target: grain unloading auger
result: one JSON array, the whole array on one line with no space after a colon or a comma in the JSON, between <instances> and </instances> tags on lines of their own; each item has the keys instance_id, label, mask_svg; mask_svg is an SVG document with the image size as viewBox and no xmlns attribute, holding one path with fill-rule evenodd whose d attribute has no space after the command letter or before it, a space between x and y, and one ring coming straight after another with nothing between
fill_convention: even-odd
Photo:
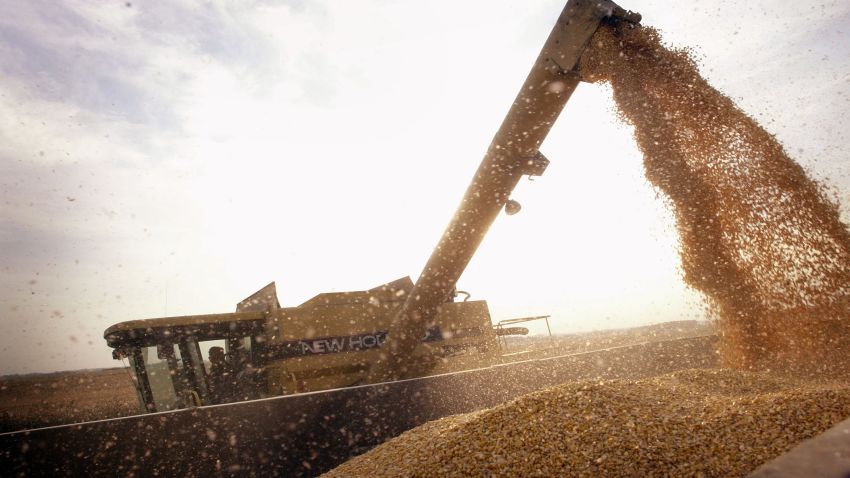
<instances>
[{"instance_id":1,"label":"grain unloading auger","mask_svg":"<svg viewBox=\"0 0 850 478\"><path fill-rule=\"evenodd\" d=\"M0 435L0 469L39 475L61 472L74 475L155 474L171 476L226 474L315 475L368 448L428 420L487 407L541 388L577 378L635 376L663 373L677 369L679 363L669 355L688 356L688 366L712 366L716 361L711 338L681 340L665 346L666 359L660 360L653 344L518 362L437 375L423 367L432 337L440 348L487 348L494 336L485 303L450 301L455 284L501 209L516 209L509 196L523 175L541 175L548 163L538 149L580 80L576 65L591 37L602 22L638 23L640 17L607 0L569 0L486 154L454 216L416 283L404 279L365 292L322 294L296 308L281 308L271 286L240 303L236 313L132 321L111 326L104 335L119 357L128 357L135 372L140 401L151 414ZM210 354L211 363L205 365L198 342L222 338L232 366L246 367L245 357L262 357L266 383L289 394L239 402L216 399L210 371L227 368L222 353ZM235 379L249 384L263 378L249 374Z\"/></svg>"}]
</instances>

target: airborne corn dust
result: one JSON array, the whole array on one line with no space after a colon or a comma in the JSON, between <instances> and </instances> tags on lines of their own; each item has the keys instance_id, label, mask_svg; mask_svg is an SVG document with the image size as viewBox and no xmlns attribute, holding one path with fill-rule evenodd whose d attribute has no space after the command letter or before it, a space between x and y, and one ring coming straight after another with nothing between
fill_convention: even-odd
<instances>
[{"instance_id":1,"label":"airborne corn dust","mask_svg":"<svg viewBox=\"0 0 850 478\"><path fill-rule=\"evenodd\" d=\"M620 117L634 128L634 137L644 157L645 175L670 200L676 217L684 282L704 294L719 321L724 365L753 370L782 369L789 372L839 375L848 372L848 331L845 323L850 289L850 236L845 225L840 222L838 208L788 155L778 141L702 78L687 51L665 49L656 30L647 27L631 29L600 28L582 58L581 71L587 81L609 83Z\"/></svg>"},{"instance_id":2,"label":"airborne corn dust","mask_svg":"<svg viewBox=\"0 0 850 478\"><path fill-rule=\"evenodd\" d=\"M410 431L335 469L330 476L738 476L749 472L803 440L822 432L850 414L850 389L845 382L811 382L812 376L836 377L850 370L845 352L850 330L844 325L850 281L850 235L839 219L837 205L829 201L821 189L786 153L780 143L701 77L688 51L666 49L653 28L624 29L605 26L598 29L580 63L583 79L610 85L620 118L634 127L634 137L643 155L646 178L668 198L676 218L685 283L703 293L717 321L723 365L739 370L691 370L639 381L576 382L534 393L495 408L439 420Z\"/></svg>"}]
</instances>

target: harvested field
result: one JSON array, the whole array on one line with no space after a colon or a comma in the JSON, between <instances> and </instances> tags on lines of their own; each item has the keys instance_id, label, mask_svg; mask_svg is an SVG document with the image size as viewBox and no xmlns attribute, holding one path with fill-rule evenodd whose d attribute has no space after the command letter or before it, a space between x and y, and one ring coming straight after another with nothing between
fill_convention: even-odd
<instances>
[{"instance_id":1,"label":"harvested field","mask_svg":"<svg viewBox=\"0 0 850 478\"><path fill-rule=\"evenodd\" d=\"M36 374L4 377L0 378L0 432L5 432L24 429L132 415L139 413L139 403L126 369L114 369Z\"/></svg>"},{"instance_id":2,"label":"harvested field","mask_svg":"<svg viewBox=\"0 0 850 478\"><path fill-rule=\"evenodd\" d=\"M693 337L717 334L714 326L708 321L682 320L629 328L605 330L570 334L557 334L549 341L547 336L511 336L505 337L505 345L503 351L509 353L519 350L527 350L532 352L542 349L548 349L547 353L557 355L576 353L644 342L654 342L689 337Z\"/></svg>"},{"instance_id":3,"label":"harvested field","mask_svg":"<svg viewBox=\"0 0 850 478\"><path fill-rule=\"evenodd\" d=\"M824 431L850 414L850 387L845 383L814 383L760 373L719 369L711 370L686 370L650 379L576 382L530 394L492 409L437 420L410 431L346 463L326 475L331 477L406 476L742 476L805 439Z\"/></svg>"}]
</instances>

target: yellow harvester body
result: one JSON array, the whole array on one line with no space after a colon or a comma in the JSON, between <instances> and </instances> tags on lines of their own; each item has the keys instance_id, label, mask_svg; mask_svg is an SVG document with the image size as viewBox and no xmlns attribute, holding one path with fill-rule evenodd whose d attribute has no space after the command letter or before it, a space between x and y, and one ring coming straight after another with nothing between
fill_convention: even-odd
<instances>
[{"instance_id":1,"label":"yellow harvester body","mask_svg":"<svg viewBox=\"0 0 850 478\"><path fill-rule=\"evenodd\" d=\"M346 387L363 383L370 368L381 357L391 321L414 286L408 277L369 290L320 294L296 307L279 307L274 282L239 303L235 313L160 318L123 322L108 328L104 336L119 357L129 357L143 411L158 411L281 395ZM474 367L491 362L498 348L487 304L483 301L455 302L448 296L414 350L414 367L407 373L416 376ZM227 362L216 370L211 347L220 345ZM215 375L225 369L225 378Z\"/></svg>"}]
</instances>

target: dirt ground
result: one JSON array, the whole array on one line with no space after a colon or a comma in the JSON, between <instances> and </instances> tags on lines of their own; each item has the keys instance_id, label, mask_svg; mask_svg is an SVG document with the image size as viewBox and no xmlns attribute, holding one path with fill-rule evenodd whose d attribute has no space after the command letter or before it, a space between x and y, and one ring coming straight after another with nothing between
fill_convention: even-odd
<instances>
[{"instance_id":1,"label":"dirt ground","mask_svg":"<svg viewBox=\"0 0 850 478\"><path fill-rule=\"evenodd\" d=\"M542 349L546 351L546 355L575 353L646 342L650 342L714 334L715 330L712 324L706 321L682 320L630 328L606 330L569 334L563 334L555 335L550 341L547 337L535 336L507 336L501 344L503 354L517 354L530 353L534 355Z\"/></svg>"},{"instance_id":2,"label":"dirt ground","mask_svg":"<svg viewBox=\"0 0 850 478\"><path fill-rule=\"evenodd\" d=\"M140 414L139 404L128 370L122 368L100 369L0 377L0 433L4 432ZM508 344L501 349L506 356L499 362L506 362L544 356L575 353L643 342L711 334L713 330L709 323L692 321L677 321L635 328L562 335L557 335L553 338L537 336L522 336L508 337Z\"/></svg>"},{"instance_id":3,"label":"dirt ground","mask_svg":"<svg viewBox=\"0 0 850 478\"><path fill-rule=\"evenodd\" d=\"M0 377L0 432L5 432L24 429L132 415L139 413L139 403L128 371L122 368L88 370Z\"/></svg>"}]
</instances>

